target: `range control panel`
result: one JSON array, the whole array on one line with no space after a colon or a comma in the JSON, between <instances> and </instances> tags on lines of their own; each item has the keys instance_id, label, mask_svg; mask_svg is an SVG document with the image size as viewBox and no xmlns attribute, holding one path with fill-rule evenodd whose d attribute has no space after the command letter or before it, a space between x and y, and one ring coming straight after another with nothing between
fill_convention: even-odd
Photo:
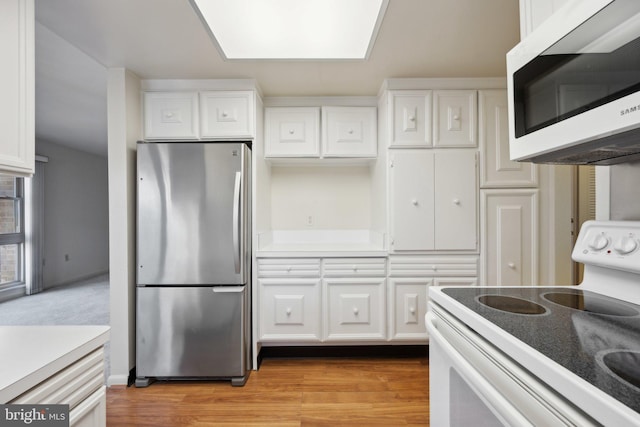
<instances>
[{"instance_id":1,"label":"range control panel","mask_svg":"<svg viewBox=\"0 0 640 427\"><path fill-rule=\"evenodd\" d=\"M640 221L587 221L582 226L572 253L573 261L627 271L640 273Z\"/></svg>"}]
</instances>

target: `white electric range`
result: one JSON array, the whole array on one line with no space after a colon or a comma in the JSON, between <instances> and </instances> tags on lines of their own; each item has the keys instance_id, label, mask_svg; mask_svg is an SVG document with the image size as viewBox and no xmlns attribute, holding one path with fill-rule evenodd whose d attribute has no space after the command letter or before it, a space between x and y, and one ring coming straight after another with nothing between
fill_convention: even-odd
<instances>
[{"instance_id":1,"label":"white electric range","mask_svg":"<svg viewBox=\"0 0 640 427\"><path fill-rule=\"evenodd\" d=\"M585 264L584 281L578 286L560 287L436 287L429 290L430 302L426 318L430 339L430 423L434 427L461 426L640 426L640 222L620 221L591 221L583 224L572 254L574 260Z\"/></svg>"}]
</instances>

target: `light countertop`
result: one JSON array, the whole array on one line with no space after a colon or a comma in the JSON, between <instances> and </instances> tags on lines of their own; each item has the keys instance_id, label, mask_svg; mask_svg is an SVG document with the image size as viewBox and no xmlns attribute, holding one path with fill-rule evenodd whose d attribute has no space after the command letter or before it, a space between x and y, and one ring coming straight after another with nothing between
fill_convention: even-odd
<instances>
[{"instance_id":1,"label":"light countertop","mask_svg":"<svg viewBox=\"0 0 640 427\"><path fill-rule=\"evenodd\" d=\"M55 326L0 326L0 403L7 403L23 393L106 343L109 338L109 326Z\"/></svg>"}]
</instances>

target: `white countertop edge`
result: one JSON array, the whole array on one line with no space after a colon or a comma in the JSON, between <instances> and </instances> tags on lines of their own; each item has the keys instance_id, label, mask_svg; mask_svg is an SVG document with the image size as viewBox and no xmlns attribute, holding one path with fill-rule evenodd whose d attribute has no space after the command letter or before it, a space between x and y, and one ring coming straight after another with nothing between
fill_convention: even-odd
<instances>
[{"instance_id":1,"label":"white countertop edge","mask_svg":"<svg viewBox=\"0 0 640 427\"><path fill-rule=\"evenodd\" d=\"M341 258L364 257L388 257L388 252L384 250L260 250L255 252L257 258L330 258Z\"/></svg>"},{"instance_id":2,"label":"white countertop edge","mask_svg":"<svg viewBox=\"0 0 640 427\"><path fill-rule=\"evenodd\" d=\"M109 340L110 326L97 326L69 325L59 326L49 325L45 326L0 326L0 339L2 346L0 353L0 373L5 369L11 370L10 376L6 372L0 376L0 403L7 403L88 354L102 346ZM32 342L29 348L29 340L45 339L58 341L47 348L36 349ZM36 352L41 351L31 357L24 352Z\"/></svg>"}]
</instances>

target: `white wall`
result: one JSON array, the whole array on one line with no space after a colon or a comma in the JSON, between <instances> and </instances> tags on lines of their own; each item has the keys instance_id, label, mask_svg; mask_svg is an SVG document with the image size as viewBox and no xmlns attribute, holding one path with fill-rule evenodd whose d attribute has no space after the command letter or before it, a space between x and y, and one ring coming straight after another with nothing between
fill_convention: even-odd
<instances>
[{"instance_id":1,"label":"white wall","mask_svg":"<svg viewBox=\"0 0 640 427\"><path fill-rule=\"evenodd\" d=\"M45 289L107 272L109 267L108 242L108 185L107 158L43 141L36 141L36 153L50 158L45 166L44 191L45 196L44 209L44 257L43 280Z\"/></svg>"},{"instance_id":2,"label":"white wall","mask_svg":"<svg viewBox=\"0 0 640 427\"><path fill-rule=\"evenodd\" d=\"M610 218L613 220L640 220L640 199L638 196L638 187L640 184L640 162L635 162L616 165L610 167Z\"/></svg>"},{"instance_id":3,"label":"white wall","mask_svg":"<svg viewBox=\"0 0 640 427\"><path fill-rule=\"evenodd\" d=\"M138 77L122 68L108 69L108 151L109 193L109 228L110 304L111 324L110 347L111 351L109 385L126 385L129 374L135 363L135 201L136 141L142 139L142 130L141 83Z\"/></svg>"},{"instance_id":4,"label":"white wall","mask_svg":"<svg viewBox=\"0 0 640 427\"><path fill-rule=\"evenodd\" d=\"M272 230L335 229L369 229L371 225L371 180L368 166L293 166L271 167L271 210Z\"/></svg>"}]
</instances>

